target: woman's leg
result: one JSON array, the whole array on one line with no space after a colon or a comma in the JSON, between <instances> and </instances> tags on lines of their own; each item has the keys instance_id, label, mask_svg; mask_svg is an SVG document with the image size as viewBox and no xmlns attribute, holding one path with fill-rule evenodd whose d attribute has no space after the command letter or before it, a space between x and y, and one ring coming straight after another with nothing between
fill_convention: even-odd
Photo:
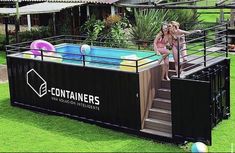
<instances>
[{"instance_id":1,"label":"woman's leg","mask_svg":"<svg viewBox=\"0 0 235 153\"><path fill-rule=\"evenodd\" d=\"M164 65L163 63L162 68L161 80L164 80L166 71L165 63Z\"/></svg>"},{"instance_id":2,"label":"woman's leg","mask_svg":"<svg viewBox=\"0 0 235 153\"><path fill-rule=\"evenodd\" d=\"M168 49L164 48L158 48L159 53L163 56L162 57L158 62L158 64L162 64L161 63L169 54L170 53Z\"/></svg>"},{"instance_id":3,"label":"woman's leg","mask_svg":"<svg viewBox=\"0 0 235 153\"><path fill-rule=\"evenodd\" d=\"M164 61L165 71L165 75L164 76L166 80L170 80L169 77L168 70L169 72L169 56L168 58L169 53L165 58Z\"/></svg>"},{"instance_id":4,"label":"woman's leg","mask_svg":"<svg viewBox=\"0 0 235 153\"><path fill-rule=\"evenodd\" d=\"M162 77L161 77L163 81L166 77L166 79L169 79L168 75L169 65L169 61L168 57L170 53L168 49L164 48L160 48L158 51L161 53L162 57L159 61L158 63L159 63L160 65L161 61L164 61L164 63L162 67Z\"/></svg>"},{"instance_id":5,"label":"woman's leg","mask_svg":"<svg viewBox=\"0 0 235 153\"><path fill-rule=\"evenodd\" d=\"M163 55L163 59L164 63L162 67L163 71L162 69L162 78L161 76L162 80L170 78L168 77L169 65L169 58L168 60L169 53L168 53Z\"/></svg>"},{"instance_id":6,"label":"woman's leg","mask_svg":"<svg viewBox=\"0 0 235 153\"><path fill-rule=\"evenodd\" d=\"M176 46L173 46L172 50L173 54L174 61L175 65L175 69L177 76L178 74L178 60L181 60L179 59L178 58L178 50Z\"/></svg>"},{"instance_id":7,"label":"woman's leg","mask_svg":"<svg viewBox=\"0 0 235 153\"><path fill-rule=\"evenodd\" d=\"M161 64L162 60L163 62L167 56L169 56L170 53L166 53L162 55L162 57L158 62L158 64Z\"/></svg>"}]
</instances>

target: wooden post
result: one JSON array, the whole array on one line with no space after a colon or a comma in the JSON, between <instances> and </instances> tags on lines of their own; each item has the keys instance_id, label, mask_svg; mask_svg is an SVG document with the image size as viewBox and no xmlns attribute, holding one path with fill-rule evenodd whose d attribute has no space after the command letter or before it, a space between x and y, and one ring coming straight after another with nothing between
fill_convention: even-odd
<instances>
[{"instance_id":1,"label":"wooden post","mask_svg":"<svg viewBox=\"0 0 235 153\"><path fill-rule=\"evenodd\" d=\"M53 16L53 34L55 37L56 33L56 13L54 11Z\"/></svg>"},{"instance_id":2,"label":"wooden post","mask_svg":"<svg viewBox=\"0 0 235 153\"><path fill-rule=\"evenodd\" d=\"M79 13L78 24L79 28L81 25L81 7L79 5L79 11L78 9ZM79 35L80 33L80 29L77 30L79 30L77 34Z\"/></svg>"},{"instance_id":3,"label":"wooden post","mask_svg":"<svg viewBox=\"0 0 235 153\"><path fill-rule=\"evenodd\" d=\"M234 29L234 25L235 13L235 9L231 9L230 13L231 11L230 16L230 28L233 29ZM234 2L235 2L235 0L231 1Z\"/></svg>"},{"instance_id":4,"label":"wooden post","mask_svg":"<svg viewBox=\"0 0 235 153\"><path fill-rule=\"evenodd\" d=\"M231 9L230 18L230 27L233 28L234 28L234 22L235 14L234 16L235 10L235 9Z\"/></svg>"},{"instance_id":5,"label":"wooden post","mask_svg":"<svg viewBox=\"0 0 235 153\"><path fill-rule=\"evenodd\" d=\"M90 19L90 12L89 5L86 6L87 14L87 18Z\"/></svg>"},{"instance_id":6,"label":"wooden post","mask_svg":"<svg viewBox=\"0 0 235 153\"><path fill-rule=\"evenodd\" d=\"M111 15L115 15L115 6L113 4L111 7Z\"/></svg>"},{"instance_id":7,"label":"wooden post","mask_svg":"<svg viewBox=\"0 0 235 153\"><path fill-rule=\"evenodd\" d=\"M72 33L74 36L75 32L75 22L73 10L71 7L71 11L72 21Z\"/></svg>"},{"instance_id":8,"label":"wooden post","mask_svg":"<svg viewBox=\"0 0 235 153\"><path fill-rule=\"evenodd\" d=\"M9 45L9 39L8 26L8 17L6 17L4 18L5 26L5 32L6 38L5 36L6 45Z\"/></svg>"},{"instance_id":9,"label":"wooden post","mask_svg":"<svg viewBox=\"0 0 235 153\"><path fill-rule=\"evenodd\" d=\"M19 37L20 25L20 20L19 5L19 0L17 0L16 3L16 16L15 27L16 39L16 43L20 42L19 41Z\"/></svg>"},{"instance_id":10,"label":"wooden post","mask_svg":"<svg viewBox=\"0 0 235 153\"><path fill-rule=\"evenodd\" d=\"M31 19L30 14L27 14L27 18L28 30L31 31Z\"/></svg>"},{"instance_id":11,"label":"wooden post","mask_svg":"<svg viewBox=\"0 0 235 153\"><path fill-rule=\"evenodd\" d=\"M220 21L221 23L224 22L224 9L220 9Z\"/></svg>"}]
</instances>

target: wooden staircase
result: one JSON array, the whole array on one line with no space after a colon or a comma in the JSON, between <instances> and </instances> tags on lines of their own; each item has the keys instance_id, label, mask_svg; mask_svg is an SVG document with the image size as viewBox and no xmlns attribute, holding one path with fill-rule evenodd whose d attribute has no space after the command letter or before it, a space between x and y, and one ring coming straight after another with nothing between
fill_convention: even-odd
<instances>
[{"instance_id":1,"label":"wooden staircase","mask_svg":"<svg viewBox=\"0 0 235 153\"><path fill-rule=\"evenodd\" d=\"M153 99L152 104L152 105L148 110L147 116L145 120L144 121L143 129L141 131L149 134L172 138L172 128L171 109L171 92L170 81L162 80L161 83L160 87L156 92L155 99ZM175 72L174 62L170 62L170 64L169 77L176 76L176 70ZM184 66L186 67L185 68L189 67L188 70L194 69L198 66L191 66L195 64L188 64Z\"/></svg>"},{"instance_id":2,"label":"wooden staircase","mask_svg":"<svg viewBox=\"0 0 235 153\"><path fill-rule=\"evenodd\" d=\"M157 90L157 93L155 99L153 100L152 107L149 109L147 118L145 119L144 124L144 128L140 131L147 133L160 136L172 138L172 130L171 111L171 96L170 85L170 81L166 81L164 80L162 81L161 82L161 88Z\"/></svg>"}]
</instances>

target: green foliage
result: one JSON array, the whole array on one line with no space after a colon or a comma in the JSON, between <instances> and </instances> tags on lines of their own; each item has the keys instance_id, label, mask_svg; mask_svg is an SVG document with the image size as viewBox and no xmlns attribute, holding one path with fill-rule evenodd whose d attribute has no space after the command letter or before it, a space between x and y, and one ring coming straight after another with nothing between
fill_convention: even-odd
<instances>
[{"instance_id":1,"label":"green foliage","mask_svg":"<svg viewBox=\"0 0 235 153\"><path fill-rule=\"evenodd\" d=\"M95 42L101 34L101 33L104 29L105 28L105 24L104 22L100 20L96 20L95 16L93 14L90 19L84 23L84 24L81 28L81 33L87 35L87 39L86 40L87 42L91 42L91 44L94 40Z\"/></svg>"},{"instance_id":2,"label":"green foliage","mask_svg":"<svg viewBox=\"0 0 235 153\"><path fill-rule=\"evenodd\" d=\"M70 35L72 30L72 22L71 17L68 16L72 16L70 14L70 10L67 10L63 12L64 17L61 19L60 18L60 22L58 22L57 26L59 36L60 35Z\"/></svg>"},{"instance_id":3,"label":"green foliage","mask_svg":"<svg viewBox=\"0 0 235 153\"><path fill-rule=\"evenodd\" d=\"M88 43L94 45L98 45L99 43L97 42L104 42L104 46L109 47L126 47L127 43L127 42L125 39L125 34L124 29L128 26L128 22L124 19L120 19L122 18L119 16L109 16L106 21L96 20L95 16L91 15L93 16L86 22L84 24L81 28L81 32L87 36L86 40L82 43Z\"/></svg>"},{"instance_id":4,"label":"green foliage","mask_svg":"<svg viewBox=\"0 0 235 153\"><path fill-rule=\"evenodd\" d=\"M30 41L43 38L47 37L52 36L52 32L50 31L48 27L41 27L37 29L32 29L31 31L27 31L21 32L19 33L19 37L21 42L28 41ZM16 41L15 42L15 37L11 37L10 42L11 43L15 43Z\"/></svg>"},{"instance_id":5,"label":"green foliage","mask_svg":"<svg viewBox=\"0 0 235 153\"><path fill-rule=\"evenodd\" d=\"M156 35L158 33L165 18L165 11L160 10L146 9L144 10L138 10L140 11L135 10L134 12L135 22L131 30L131 34L134 40L135 40L143 42L152 41Z\"/></svg>"},{"instance_id":6,"label":"green foliage","mask_svg":"<svg viewBox=\"0 0 235 153\"><path fill-rule=\"evenodd\" d=\"M6 52L0 51L0 64L6 64Z\"/></svg>"},{"instance_id":7,"label":"green foliage","mask_svg":"<svg viewBox=\"0 0 235 153\"><path fill-rule=\"evenodd\" d=\"M168 21L176 21L180 23L182 29L190 30L194 29L196 25L198 25L201 21L199 20L200 14L197 13L197 10L182 9L178 9L176 10L168 10L166 16L165 20L166 19Z\"/></svg>"},{"instance_id":8,"label":"green foliage","mask_svg":"<svg viewBox=\"0 0 235 153\"><path fill-rule=\"evenodd\" d=\"M104 42L105 42L105 46L110 47L112 47L123 48L127 46L127 40L125 38L125 33L122 27L124 25L120 22L117 23L110 28L108 33L106 34L105 38L106 38Z\"/></svg>"},{"instance_id":9,"label":"green foliage","mask_svg":"<svg viewBox=\"0 0 235 153\"><path fill-rule=\"evenodd\" d=\"M5 35L0 34L0 50L5 50L5 43L6 45L5 39Z\"/></svg>"}]
</instances>

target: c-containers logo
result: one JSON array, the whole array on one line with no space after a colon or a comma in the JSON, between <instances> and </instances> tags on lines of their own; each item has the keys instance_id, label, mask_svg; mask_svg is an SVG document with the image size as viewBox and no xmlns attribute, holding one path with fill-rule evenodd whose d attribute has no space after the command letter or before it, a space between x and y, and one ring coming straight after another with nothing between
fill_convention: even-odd
<instances>
[{"instance_id":1,"label":"c-containers logo","mask_svg":"<svg viewBox=\"0 0 235 153\"><path fill-rule=\"evenodd\" d=\"M71 91L66 89L62 89L57 87L51 87L48 91L47 82L33 69L32 69L27 72L26 77L27 83L28 85L40 98L47 94L49 92L51 95L51 100L58 102L70 104L90 109L97 110L99 111L100 99L100 97L99 96L75 91Z\"/></svg>"},{"instance_id":2,"label":"c-containers logo","mask_svg":"<svg viewBox=\"0 0 235 153\"><path fill-rule=\"evenodd\" d=\"M28 71L26 75L26 77L27 83L32 90L40 97L41 97L47 94L47 82L33 69L32 69Z\"/></svg>"}]
</instances>

